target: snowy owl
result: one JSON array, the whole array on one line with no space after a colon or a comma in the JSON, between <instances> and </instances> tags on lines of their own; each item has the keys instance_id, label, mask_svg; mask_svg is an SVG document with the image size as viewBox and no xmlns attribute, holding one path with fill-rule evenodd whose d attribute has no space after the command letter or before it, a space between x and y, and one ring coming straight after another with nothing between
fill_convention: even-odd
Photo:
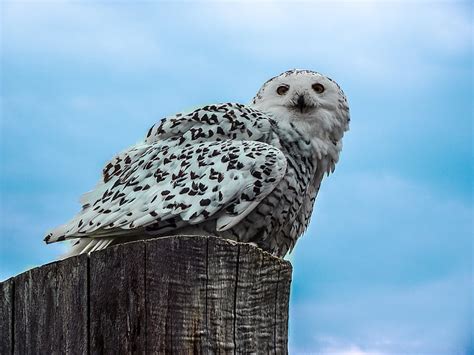
<instances>
[{"instance_id":1,"label":"snowy owl","mask_svg":"<svg viewBox=\"0 0 474 355\"><path fill-rule=\"evenodd\" d=\"M144 140L118 154L105 165L101 179L96 187L81 197L82 210L69 222L50 231L45 238L46 243L76 239L68 255L92 252L114 244L151 237L175 235L208 235L255 244L264 250L281 257L291 250L308 225L316 196L324 175L333 172L342 148L342 139L349 126L349 109L345 95L337 83L322 74L308 70L289 70L265 82L250 104L228 103L207 105L190 112L167 117L150 128Z\"/></svg>"}]
</instances>

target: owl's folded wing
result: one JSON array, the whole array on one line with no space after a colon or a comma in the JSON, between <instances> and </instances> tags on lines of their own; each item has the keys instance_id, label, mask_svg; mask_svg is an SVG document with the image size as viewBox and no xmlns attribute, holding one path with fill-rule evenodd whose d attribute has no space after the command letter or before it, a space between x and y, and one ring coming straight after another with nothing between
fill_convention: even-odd
<instances>
[{"instance_id":1,"label":"owl's folded wing","mask_svg":"<svg viewBox=\"0 0 474 355\"><path fill-rule=\"evenodd\" d=\"M122 153L127 162L117 170L110 168L103 181L92 191L82 197L83 210L69 222L51 231L44 240L49 243L70 238L118 235L125 234L131 230L148 228L159 229L161 224L176 227L195 224L208 220L215 220L217 230L221 231L232 227L254 209L256 205L273 190L285 174L287 162L282 152L276 148L265 143L252 141L230 140L199 142L174 146L167 141L174 137L166 137L158 143L142 144L131 148L129 154Z\"/></svg>"}]
</instances>

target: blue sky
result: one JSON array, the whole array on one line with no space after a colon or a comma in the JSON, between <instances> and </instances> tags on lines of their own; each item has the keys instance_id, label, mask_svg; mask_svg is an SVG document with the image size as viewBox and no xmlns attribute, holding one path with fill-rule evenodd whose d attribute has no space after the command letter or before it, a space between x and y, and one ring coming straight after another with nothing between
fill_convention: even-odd
<instances>
[{"instance_id":1,"label":"blue sky","mask_svg":"<svg viewBox=\"0 0 474 355\"><path fill-rule=\"evenodd\" d=\"M151 125L162 117L201 104L226 101L249 102L263 81L289 68L308 68L328 74L345 89L351 108L351 129L344 139L344 149L335 173L323 182L311 224L290 257L294 266L290 313L290 353L295 354L466 354L473 351L472 179L473 11L471 3L441 1L397 2L235 2L29 1L5 1L1 2L0 241L0 280L52 260L65 250L65 245L44 246L41 240L46 229L62 223L79 210L78 196L93 187L105 162L117 152L142 138Z\"/></svg>"}]
</instances>

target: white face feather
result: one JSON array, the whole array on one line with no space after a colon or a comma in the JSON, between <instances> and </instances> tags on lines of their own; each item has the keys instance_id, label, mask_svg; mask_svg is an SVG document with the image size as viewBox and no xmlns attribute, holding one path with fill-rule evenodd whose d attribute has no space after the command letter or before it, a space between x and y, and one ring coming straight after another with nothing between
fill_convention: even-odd
<instances>
[{"instance_id":1,"label":"white face feather","mask_svg":"<svg viewBox=\"0 0 474 355\"><path fill-rule=\"evenodd\" d=\"M252 101L251 106L257 109L270 114L279 122L291 122L311 136L323 139L329 139L336 142L342 138L344 131L348 130L349 118L349 111L346 98L343 92L335 82L319 73L306 70L291 70L271 79L264 84Z\"/></svg>"}]
</instances>

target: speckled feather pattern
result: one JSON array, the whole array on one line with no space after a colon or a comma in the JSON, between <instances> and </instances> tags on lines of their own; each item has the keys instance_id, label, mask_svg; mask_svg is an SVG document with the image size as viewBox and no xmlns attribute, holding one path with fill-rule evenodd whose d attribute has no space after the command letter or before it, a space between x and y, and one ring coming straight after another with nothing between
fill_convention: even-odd
<instances>
[{"instance_id":1,"label":"speckled feather pattern","mask_svg":"<svg viewBox=\"0 0 474 355\"><path fill-rule=\"evenodd\" d=\"M83 210L69 222L51 231L45 238L47 243L79 238L73 253L89 252L117 243L145 237L178 234L193 234L212 235L244 242L251 242L276 255L284 257L307 227L323 175L332 171L337 160L324 141L319 149L314 140L291 122L280 122L275 115L237 102L204 106L191 112L165 118L150 128L144 140L119 154L105 165L102 178L94 190L85 194L81 200Z\"/></svg>"}]
</instances>

